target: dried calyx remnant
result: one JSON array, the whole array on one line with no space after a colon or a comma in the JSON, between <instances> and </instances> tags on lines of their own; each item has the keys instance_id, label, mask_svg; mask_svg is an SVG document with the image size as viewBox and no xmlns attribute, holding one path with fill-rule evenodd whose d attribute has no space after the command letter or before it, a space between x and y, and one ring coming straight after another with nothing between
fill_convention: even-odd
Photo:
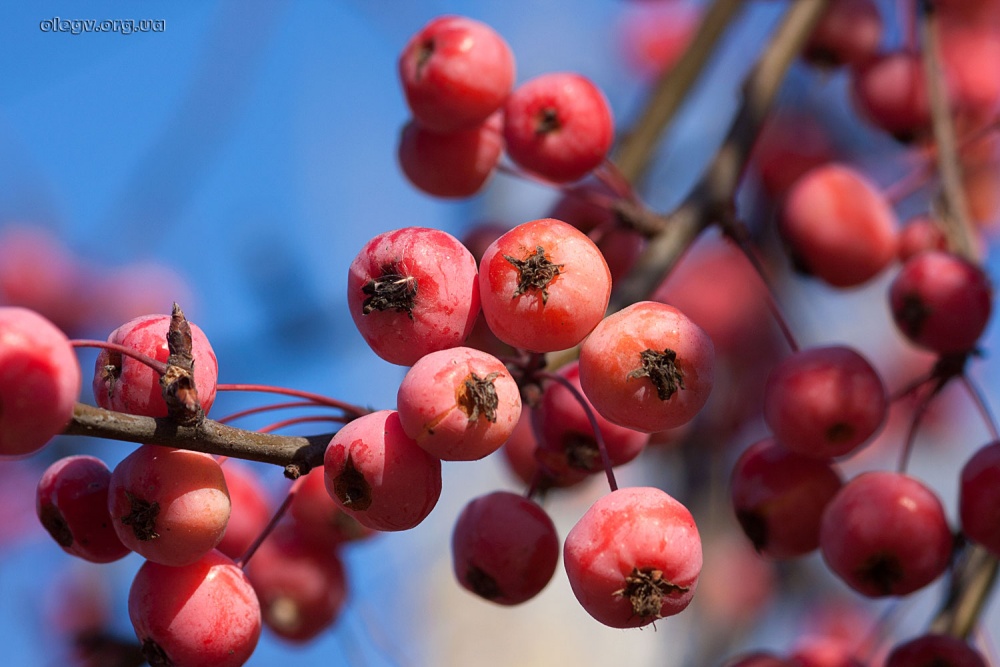
<instances>
[{"instance_id":1,"label":"dried calyx remnant","mask_svg":"<svg viewBox=\"0 0 1000 667\"><path fill-rule=\"evenodd\" d=\"M501 373L493 371L484 378L480 378L474 373L470 373L464 380L456 392L457 406L467 415L469 423L477 421L480 416L492 423L497 421L496 410L499 404L499 399L493 382Z\"/></svg>"},{"instance_id":2,"label":"dried calyx remnant","mask_svg":"<svg viewBox=\"0 0 1000 667\"><path fill-rule=\"evenodd\" d=\"M363 511L369 508L372 502L370 486L364 476L356 467L351 456L348 455L343 471L334 479L334 492L343 505L353 510Z\"/></svg>"},{"instance_id":3,"label":"dried calyx remnant","mask_svg":"<svg viewBox=\"0 0 1000 667\"><path fill-rule=\"evenodd\" d=\"M160 378L162 393L168 409L168 416L183 426L193 426L205 418L198 396L194 378L194 366L193 343L191 328L179 305L174 302L167 338L169 354L166 370Z\"/></svg>"},{"instance_id":4,"label":"dried calyx remnant","mask_svg":"<svg viewBox=\"0 0 1000 667\"><path fill-rule=\"evenodd\" d=\"M155 530L156 518L160 509L158 502L150 502L138 497L131 493L126 491L126 496L130 504L130 513L120 518L121 523L131 527L137 539L141 541L147 541L160 537Z\"/></svg>"},{"instance_id":5,"label":"dried calyx remnant","mask_svg":"<svg viewBox=\"0 0 1000 667\"><path fill-rule=\"evenodd\" d=\"M413 319L412 311L415 305L417 290L417 282L415 277L405 275L397 264L393 263L381 267L379 278L370 279L362 288L362 292L367 296L362 305L362 311L365 316L375 311L394 310L398 312L406 312L409 317Z\"/></svg>"},{"instance_id":6,"label":"dried calyx remnant","mask_svg":"<svg viewBox=\"0 0 1000 667\"><path fill-rule=\"evenodd\" d=\"M665 580L662 571L652 568L634 569L626 578L624 587L614 592L614 596L629 599L635 615L644 618L661 618L661 610L664 599L677 594L687 592L690 588L675 585Z\"/></svg>"},{"instance_id":7,"label":"dried calyx remnant","mask_svg":"<svg viewBox=\"0 0 1000 667\"><path fill-rule=\"evenodd\" d=\"M635 378L648 377L655 387L659 398L664 401L668 400L679 390L684 389L684 379L682 369L678 366L676 352L668 348L660 352L651 349L647 349L640 353L641 366L630 372L627 377L630 379Z\"/></svg>"},{"instance_id":8,"label":"dried calyx remnant","mask_svg":"<svg viewBox=\"0 0 1000 667\"><path fill-rule=\"evenodd\" d=\"M510 255L504 255L505 259L519 270L518 285L511 298L515 298L525 293L529 290L537 290L541 292L543 304L547 303L548 295L547 287L560 273L564 265L554 263L545 256L544 248L539 245L532 254L528 255L525 259L518 259Z\"/></svg>"}]
</instances>

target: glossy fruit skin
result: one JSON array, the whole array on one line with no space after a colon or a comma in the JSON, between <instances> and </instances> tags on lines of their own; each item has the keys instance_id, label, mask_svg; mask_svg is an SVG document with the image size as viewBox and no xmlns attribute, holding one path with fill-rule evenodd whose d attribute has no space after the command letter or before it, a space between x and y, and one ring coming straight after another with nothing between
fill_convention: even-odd
<instances>
[{"instance_id":1,"label":"glossy fruit skin","mask_svg":"<svg viewBox=\"0 0 1000 667\"><path fill-rule=\"evenodd\" d=\"M980 652L963 640L948 635L938 634L927 634L915 638L896 646L886 659L885 667L989 667Z\"/></svg>"},{"instance_id":2,"label":"glossy fruit skin","mask_svg":"<svg viewBox=\"0 0 1000 667\"><path fill-rule=\"evenodd\" d=\"M30 454L42 448L70 422L81 387L81 372L73 349L65 335L49 321L33 311L19 307L0 307L0 456L17 456Z\"/></svg>"},{"instance_id":3,"label":"glossy fruit skin","mask_svg":"<svg viewBox=\"0 0 1000 667\"><path fill-rule=\"evenodd\" d=\"M112 472L102 460L86 455L74 455L57 460L46 469L38 484L36 498L36 510L41 522L64 551L91 562L104 563L115 561L131 552L117 537L108 508L108 489Z\"/></svg>"},{"instance_id":4,"label":"glossy fruit skin","mask_svg":"<svg viewBox=\"0 0 1000 667\"><path fill-rule=\"evenodd\" d=\"M335 434L326 450L324 461L325 479L328 492L342 509L368 528L384 531L398 531L413 528L427 517L436 504L441 492L441 460L430 455L405 434L395 410L384 410L367 414L348 423Z\"/></svg>"},{"instance_id":5,"label":"glossy fruit skin","mask_svg":"<svg viewBox=\"0 0 1000 667\"><path fill-rule=\"evenodd\" d=\"M600 89L588 79L578 74L561 72L543 74L520 85L511 93L504 106L504 136L508 156L522 168L554 183L572 182L584 177L604 160L613 142L613 122L609 105Z\"/></svg>"},{"instance_id":6,"label":"glossy fruit skin","mask_svg":"<svg viewBox=\"0 0 1000 667\"><path fill-rule=\"evenodd\" d=\"M964 465L961 474L959 505L959 512L962 528L968 538L980 544L1000 558L1000 441L995 441L980 448Z\"/></svg>"},{"instance_id":7,"label":"glossy fruit skin","mask_svg":"<svg viewBox=\"0 0 1000 667\"><path fill-rule=\"evenodd\" d=\"M605 318L595 329L582 345L580 355L580 378L583 389L597 410L610 421L629 428L650 433L668 429L688 423L705 404L712 389L714 366L714 346L708 335L677 309L662 303L645 301L631 305ZM683 379L683 385L666 398L661 398L659 389L649 377L637 375L642 368L642 353L647 350L661 353L666 350L677 354L674 363Z\"/></svg>"},{"instance_id":8,"label":"glossy fruit skin","mask_svg":"<svg viewBox=\"0 0 1000 667\"><path fill-rule=\"evenodd\" d=\"M945 572L952 553L953 539L940 501L934 493L918 480L903 474L883 471L873 471L861 474L848 482L828 505L821 522L820 545L824 560L833 572L855 590L870 597L907 595L925 586Z\"/></svg>"},{"instance_id":9,"label":"glossy fruit skin","mask_svg":"<svg viewBox=\"0 0 1000 667\"><path fill-rule=\"evenodd\" d=\"M93 386L95 401L99 407L120 412L153 417L167 417L167 406L163 399L159 376L154 370L141 362L118 353L101 350L95 363ZM169 356L167 338L171 317L167 315L145 315L133 319L114 330L108 337L108 342L127 347L159 361L166 362ZM218 361L210 343L203 331L195 323L189 323L192 335L195 386L202 409L207 415L215 400L218 371Z\"/></svg>"},{"instance_id":10,"label":"glossy fruit skin","mask_svg":"<svg viewBox=\"0 0 1000 667\"><path fill-rule=\"evenodd\" d=\"M820 525L824 510L843 485L838 472L826 462L803 456L786 449L771 438L766 438L753 444L741 454L731 473L730 494L737 520L758 552L771 558L784 559L797 557L815 550L819 545Z\"/></svg>"},{"instance_id":11,"label":"glossy fruit skin","mask_svg":"<svg viewBox=\"0 0 1000 667\"><path fill-rule=\"evenodd\" d=\"M549 583L556 569L560 545L554 524L544 510L533 501L514 493L499 491L475 498L466 505L456 520L451 541L453 569L460 584L472 593L499 605L516 605L533 598Z\"/></svg>"},{"instance_id":12,"label":"glossy fruit skin","mask_svg":"<svg viewBox=\"0 0 1000 667\"><path fill-rule=\"evenodd\" d=\"M159 564L175 567L190 565L214 549L223 537L231 511L231 505L223 471L212 456L198 452L151 445L142 445L118 464L112 472L108 495L108 507L116 531L123 544L144 557Z\"/></svg>"},{"instance_id":13,"label":"glossy fruit skin","mask_svg":"<svg viewBox=\"0 0 1000 667\"><path fill-rule=\"evenodd\" d=\"M567 223L551 218L543 218L519 225L497 239L486 251L480 264L479 285L483 311L490 329L504 342L516 347L536 352L547 352L571 348L581 342L602 319L610 299L611 277L609 268L599 249L586 235ZM539 257L539 247L546 263L559 267L555 274L544 288L518 289L524 273L515 262L531 261Z\"/></svg>"},{"instance_id":14,"label":"glossy fruit skin","mask_svg":"<svg viewBox=\"0 0 1000 667\"><path fill-rule=\"evenodd\" d=\"M786 358L773 369L766 384L764 398L764 417L776 439L787 448L800 454L822 459L840 456L850 453L873 437L886 420L889 401L887 391L879 374L865 357L853 349L845 346L827 346L801 350Z\"/></svg>"},{"instance_id":15,"label":"glossy fruit skin","mask_svg":"<svg viewBox=\"0 0 1000 667\"><path fill-rule=\"evenodd\" d=\"M147 561L138 571L129 592L128 609L134 629L147 657L167 658L170 664L188 667L237 667L244 664L254 651L261 632L261 612L257 598L249 581L240 568L230 559L217 551L211 551L196 562L182 567L171 567Z\"/></svg>"},{"instance_id":16,"label":"glossy fruit skin","mask_svg":"<svg viewBox=\"0 0 1000 667\"><path fill-rule=\"evenodd\" d=\"M347 301L355 325L373 351L389 363L408 366L430 352L461 345L471 331L480 308L476 263L470 252L454 237L440 230L416 227L408 227L379 234L365 244L349 267ZM410 281L413 299L410 308L366 308L370 295L365 291L378 281L386 281L388 275L393 280Z\"/></svg>"},{"instance_id":17,"label":"glossy fruit skin","mask_svg":"<svg viewBox=\"0 0 1000 667\"><path fill-rule=\"evenodd\" d=\"M968 352L974 348L989 321L991 315L993 290L988 278L982 270L959 256L942 251L924 251L906 261L890 286L889 299L894 321L906 337L919 346L941 354Z\"/></svg>"},{"instance_id":18,"label":"glossy fruit skin","mask_svg":"<svg viewBox=\"0 0 1000 667\"><path fill-rule=\"evenodd\" d=\"M780 230L797 265L806 272L836 287L845 288L863 284L885 269L896 256L896 216L876 185L853 168L840 164L832 163L812 169L801 177L789 190L780 221Z\"/></svg>"},{"instance_id":19,"label":"glossy fruit skin","mask_svg":"<svg viewBox=\"0 0 1000 667\"><path fill-rule=\"evenodd\" d=\"M289 509L293 522L299 525L299 534L309 541L320 545L330 550L338 548L344 543L365 539L374 535L375 531L360 524L355 518L344 512L327 491L324 470L316 467L296 483L300 484Z\"/></svg>"},{"instance_id":20,"label":"glossy fruit skin","mask_svg":"<svg viewBox=\"0 0 1000 667\"><path fill-rule=\"evenodd\" d=\"M398 68L406 100L414 116L421 125L439 132L447 132L475 127L502 106L515 81L515 64L512 52L502 37L488 25L463 16L440 16L429 22L408 41L399 59Z\"/></svg>"},{"instance_id":21,"label":"glossy fruit skin","mask_svg":"<svg viewBox=\"0 0 1000 667\"><path fill-rule=\"evenodd\" d=\"M488 353L465 347L457 347L428 354L417 361L402 380L397 393L397 409L403 430L424 450L442 460L478 460L494 452L509 438L517 423L521 410L520 389L503 363Z\"/></svg>"},{"instance_id":22,"label":"glossy fruit skin","mask_svg":"<svg viewBox=\"0 0 1000 667\"><path fill-rule=\"evenodd\" d=\"M661 490L649 487L632 487L615 490L596 501L567 535L564 545L564 562L573 592L585 610L601 623L616 628L639 627L680 612L689 604L694 594L702 564L701 540L690 512L681 504ZM636 571L661 573L656 578L666 585L658 608L637 613L627 594L620 593L627 585L626 579Z\"/></svg>"},{"instance_id":23,"label":"glossy fruit skin","mask_svg":"<svg viewBox=\"0 0 1000 667\"><path fill-rule=\"evenodd\" d=\"M495 114L479 125L449 132L438 132L425 128L415 121L408 122L401 131L397 154L400 165L407 178L415 187L432 196L447 198L461 198L473 196L485 185L499 161L503 148L500 116Z\"/></svg>"}]
</instances>

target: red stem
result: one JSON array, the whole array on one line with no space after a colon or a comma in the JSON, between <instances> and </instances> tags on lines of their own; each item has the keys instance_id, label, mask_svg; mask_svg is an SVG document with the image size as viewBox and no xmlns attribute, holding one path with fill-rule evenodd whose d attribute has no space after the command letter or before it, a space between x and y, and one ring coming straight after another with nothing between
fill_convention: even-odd
<instances>
[{"instance_id":1,"label":"red stem","mask_svg":"<svg viewBox=\"0 0 1000 667\"><path fill-rule=\"evenodd\" d=\"M166 362L159 361L130 348L117 344L105 341L81 339L74 339L69 342L74 348L94 348L103 349L116 352L133 359L149 367L161 376L166 372L167 366Z\"/></svg>"},{"instance_id":2,"label":"red stem","mask_svg":"<svg viewBox=\"0 0 1000 667\"><path fill-rule=\"evenodd\" d=\"M584 410L593 431L596 443L599 451L610 489L613 493L618 489L604 439L592 408L587 400L582 394L569 380L558 374L547 372L540 372L536 375L542 379L546 379L558 382L568 389Z\"/></svg>"},{"instance_id":3,"label":"red stem","mask_svg":"<svg viewBox=\"0 0 1000 667\"><path fill-rule=\"evenodd\" d=\"M239 383L241 384L218 384L217 391L238 391L270 393L301 398L316 404L337 408L354 417L358 417L368 414L370 410L315 393L292 389L267 385L251 384Z\"/></svg>"}]
</instances>

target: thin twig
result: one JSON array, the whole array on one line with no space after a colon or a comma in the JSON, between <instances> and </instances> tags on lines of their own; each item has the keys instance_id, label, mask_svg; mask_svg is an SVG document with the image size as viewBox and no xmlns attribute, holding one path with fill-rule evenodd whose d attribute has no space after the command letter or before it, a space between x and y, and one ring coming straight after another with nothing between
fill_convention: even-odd
<instances>
[{"instance_id":1,"label":"thin twig","mask_svg":"<svg viewBox=\"0 0 1000 667\"><path fill-rule=\"evenodd\" d=\"M917 0L919 5L918 18L918 30L932 118L932 128L937 150L937 165L942 187L942 211L941 220L952 251L972 261L976 260L976 252L970 225L967 204L963 187L954 124L951 113L948 95L941 66L939 47L937 39L937 20L933 3L929 0Z\"/></svg>"},{"instance_id":2,"label":"thin twig","mask_svg":"<svg viewBox=\"0 0 1000 667\"><path fill-rule=\"evenodd\" d=\"M332 433L310 436L286 436L254 432L234 428L206 418L195 426L181 426L166 418L154 418L115 412L77 402L72 420L65 430L64 434L98 437L145 444L153 444L285 466L285 475L294 479L315 467L322 466L325 449L332 437Z\"/></svg>"},{"instance_id":3,"label":"thin twig","mask_svg":"<svg viewBox=\"0 0 1000 667\"><path fill-rule=\"evenodd\" d=\"M780 86L791 63L798 55L826 7L828 0L798 0L791 4L761 58L746 80L742 103L724 141L705 174L681 206L665 217L663 231L651 238L646 250L613 296L612 311L646 298L680 258L683 253L704 229L724 218L730 218L735 194L759 132L773 104Z\"/></svg>"},{"instance_id":4,"label":"thin twig","mask_svg":"<svg viewBox=\"0 0 1000 667\"><path fill-rule=\"evenodd\" d=\"M613 160L620 174L634 186L638 185L649 165L662 133L669 125L709 60L716 50L718 42L727 28L739 14L746 4L745 0L714 0L707 10L690 44L675 65L664 73L658 81L641 115L630 132L621 142Z\"/></svg>"}]
</instances>

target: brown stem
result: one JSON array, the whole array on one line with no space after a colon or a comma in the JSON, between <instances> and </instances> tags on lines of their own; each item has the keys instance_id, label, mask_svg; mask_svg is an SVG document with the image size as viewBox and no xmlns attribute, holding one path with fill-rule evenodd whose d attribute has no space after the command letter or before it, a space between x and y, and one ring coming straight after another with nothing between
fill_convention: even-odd
<instances>
[{"instance_id":1,"label":"brown stem","mask_svg":"<svg viewBox=\"0 0 1000 667\"><path fill-rule=\"evenodd\" d=\"M323 464L323 456L332 434L309 436L285 436L248 431L231 427L206 418L194 426L182 426L167 418L154 418L115 412L80 403L76 403L73 419L64 431L65 435L84 435L147 444L153 444L284 466L286 477L294 479Z\"/></svg>"},{"instance_id":2,"label":"brown stem","mask_svg":"<svg viewBox=\"0 0 1000 667\"><path fill-rule=\"evenodd\" d=\"M635 186L640 181L651 160L662 133L670 123L713 53L722 35L746 4L745 0L714 0L706 12L690 44L676 64L664 73L657 83L638 121L619 146L613 161L624 178Z\"/></svg>"},{"instance_id":3,"label":"brown stem","mask_svg":"<svg viewBox=\"0 0 1000 667\"><path fill-rule=\"evenodd\" d=\"M792 3L759 61L746 80L742 103L725 139L705 174L682 205L666 217L663 231L652 238L638 263L625 279L615 295L612 309L616 310L647 297L701 232L711 224L731 216L734 196L760 129L775 100L779 88L791 63L797 56L826 7L828 0L798 0Z\"/></svg>"},{"instance_id":4,"label":"brown stem","mask_svg":"<svg viewBox=\"0 0 1000 667\"><path fill-rule=\"evenodd\" d=\"M932 129L936 145L937 165L942 187L941 204L942 210L940 216L951 250L973 262L977 260L970 224L966 199L963 187L954 124L951 114L948 96L941 65L937 31L937 20L932 1L917 0L919 5L918 18L918 29L932 118Z\"/></svg>"},{"instance_id":5,"label":"brown stem","mask_svg":"<svg viewBox=\"0 0 1000 667\"><path fill-rule=\"evenodd\" d=\"M947 634L964 639L968 638L978 622L981 613L997 580L998 568L998 558L979 545L972 545L952 574L951 586L943 606L931 624L930 628L931 632Z\"/></svg>"}]
</instances>

